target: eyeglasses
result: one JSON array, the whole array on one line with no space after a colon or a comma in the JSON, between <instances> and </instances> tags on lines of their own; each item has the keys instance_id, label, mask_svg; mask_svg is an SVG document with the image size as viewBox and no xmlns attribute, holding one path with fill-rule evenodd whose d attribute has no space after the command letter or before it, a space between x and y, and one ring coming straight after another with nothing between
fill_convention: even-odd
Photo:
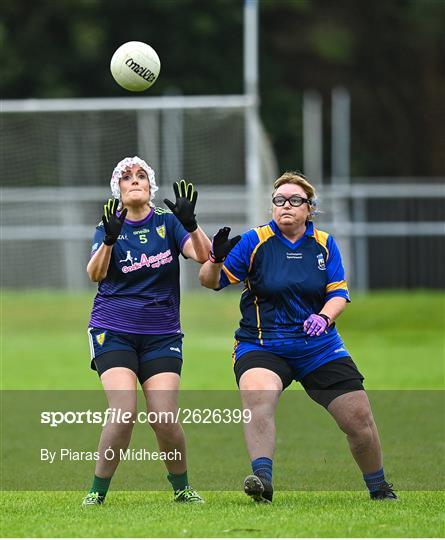
<instances>
[{"instance_id":1,"label":"eyeglasses","mask_svg":"<svg viewBox=\"0 0 445 540\"><path fill-rule=\"evenodd\" d=\"M299 207L300 206L304 203L311 204L312 200L295 195L294 195L288 198L279 195L279 196L274 197L272 200L273 204L278 207L283 207L287 201L289 202L291 206L295 207Z\"/></svg>"}]
</instances>

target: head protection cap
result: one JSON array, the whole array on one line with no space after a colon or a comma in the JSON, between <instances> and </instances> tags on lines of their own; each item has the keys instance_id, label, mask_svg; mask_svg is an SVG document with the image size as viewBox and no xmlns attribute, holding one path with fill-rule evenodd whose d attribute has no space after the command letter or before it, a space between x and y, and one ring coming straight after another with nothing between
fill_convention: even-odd
<instances>
[{"instance_id":1,"label":"head protection cap","mask_svg":"<svg viewBox=\"0 0 445 540\"><path fill-rule=\"evenodd\" d=\"M113 171L110 183L110 185L113 197L118 199L121 201L119 207L122 206L121 196L119 182L126 170L134 165L139 165L147 174L150 186L150 195L148 203L152 208L154 205L153 200L158 189L155 179L155 174L152 168L142 159L137 156L132 157L126 157L118 163Z\"/></svg>"}]
</instances>

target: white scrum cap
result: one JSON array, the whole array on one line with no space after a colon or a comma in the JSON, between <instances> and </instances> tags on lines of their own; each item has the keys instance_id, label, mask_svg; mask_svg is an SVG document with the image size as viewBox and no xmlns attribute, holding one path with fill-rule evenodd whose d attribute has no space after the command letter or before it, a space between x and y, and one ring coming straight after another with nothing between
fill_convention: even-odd
<instances>
[{"instance_id":1,"label":"white scrum cap","mask_svg":"<svg viewBox=\"0 0 445 540\"><path fill-rule=\"evenodd\" d=\"M154 170L142 159L137 156L133 157L126 157L118 163L113 171L110 183L112 194L114 198L121 200L121 196L119 182L126 170L134 165L139 165L147 174L150 186L150 192L149 205L153 207L153 200L155 196L155 192L159 189L156 183Z\"/></svg>"}]
</instances>

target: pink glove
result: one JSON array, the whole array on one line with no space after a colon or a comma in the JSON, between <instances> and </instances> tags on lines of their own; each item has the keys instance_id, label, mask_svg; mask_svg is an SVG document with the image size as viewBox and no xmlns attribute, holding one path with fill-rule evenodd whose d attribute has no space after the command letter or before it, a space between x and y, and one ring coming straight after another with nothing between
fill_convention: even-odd
<instances>
[{"instance_id":1,"label":"pink glove","mask_svg":"<svg viewBox=\"0 0 445 540\"><path fill-rule=\"evenodd\" d=\"M330 319L327 315L321 314L312 314L304 321L303 326L304 331L310 336L319 336L326 331L330 323Z\"/></svg>"}]
</instances>

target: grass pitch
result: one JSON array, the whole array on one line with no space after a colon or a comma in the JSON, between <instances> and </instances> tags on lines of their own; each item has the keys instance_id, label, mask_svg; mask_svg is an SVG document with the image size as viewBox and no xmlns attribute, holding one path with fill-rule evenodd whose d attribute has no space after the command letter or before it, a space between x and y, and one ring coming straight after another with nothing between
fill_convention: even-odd
<instances>
[{"instance_id":1,"label":"grass pitch","mask_svg":"<svg viewBox=\"0 0 445 540\"><path fill-rule=\"evenodd\" d=\"M444 514L445 498L443 492L404 492L400 500L393 502L371 501L364 492L278 492L272 505L255 505L241 493L225 492L203 492L207 504L190 506L173 503L169 492L111 492L104 507L91 507L83 510L79 508L79 493L73 492L60 493L48 492L21 492L13 494L3 494L3 503L7 503L7 514L3 521L1 534L5 536L28 537L263 537L436 537L444 535Z\"/></svg>"},{"instance_id":2,"label":"grass pitch","mask_svg":"<svg viewBox=\"0 0 445 540\"><path fill-rule=\"evenodd\" d=\"M399 491L400 500L393 503L369 501L366 491L281 491L277 484L274 505L257 507L240 492L205 491L206 505L196 507L174 504L168 491L154 492L111 491L103 508L79 509L84 492L3 492L0 534L5 537L268 537L440 537L444 535L444 493L440 491ZM339 330L351 354L365 376L367 389L408 390L442 390L444 385L444 294L415 292L411 293L381 293L355 298L340 319ZM47 292L19 293L6 291L2 297L2 389L100 389L99 379L89 368L89 353L86 329L93 293L72 294ZM182 317L185 335L182 389L236 389L231 367L233 333L239 319L238 293L203 293L183 296ZM300 463L296 450L295 484L298 489ZM417 489L428 490L431 486L423 484L420 476ZM240 483L249 469L239 470ZM208 468L211 476L213 467L223 467L218 462ZM85 478L85 488L89 487L90 478ZM437 474L444 474L438 467Z\"/></svg>"},{"instance_id":3,"label":"grass pitch","mask_svg":"<svg viewBox=\"0 0 445 540\"><path fill-rule=\"evenodd\" d=\"M339 319L338 328L353 358L366 378L366 389L390 390L413 389L442 389L444 385L444 349L445 295L440 292L412 292L408 293L377 293L367 296L356 295ZM2 292L2 389L101 389L100 382L94 372L89 369L89 349L86 331L94 292L77 294L45 292ZM203 290L203 292L183 295L181 315L184 334L184 364L181 385L182 389L236 389L232 368L233 335L239 321L239 291L223 291L219 293Z\"/></svg>"}]
</instances>

